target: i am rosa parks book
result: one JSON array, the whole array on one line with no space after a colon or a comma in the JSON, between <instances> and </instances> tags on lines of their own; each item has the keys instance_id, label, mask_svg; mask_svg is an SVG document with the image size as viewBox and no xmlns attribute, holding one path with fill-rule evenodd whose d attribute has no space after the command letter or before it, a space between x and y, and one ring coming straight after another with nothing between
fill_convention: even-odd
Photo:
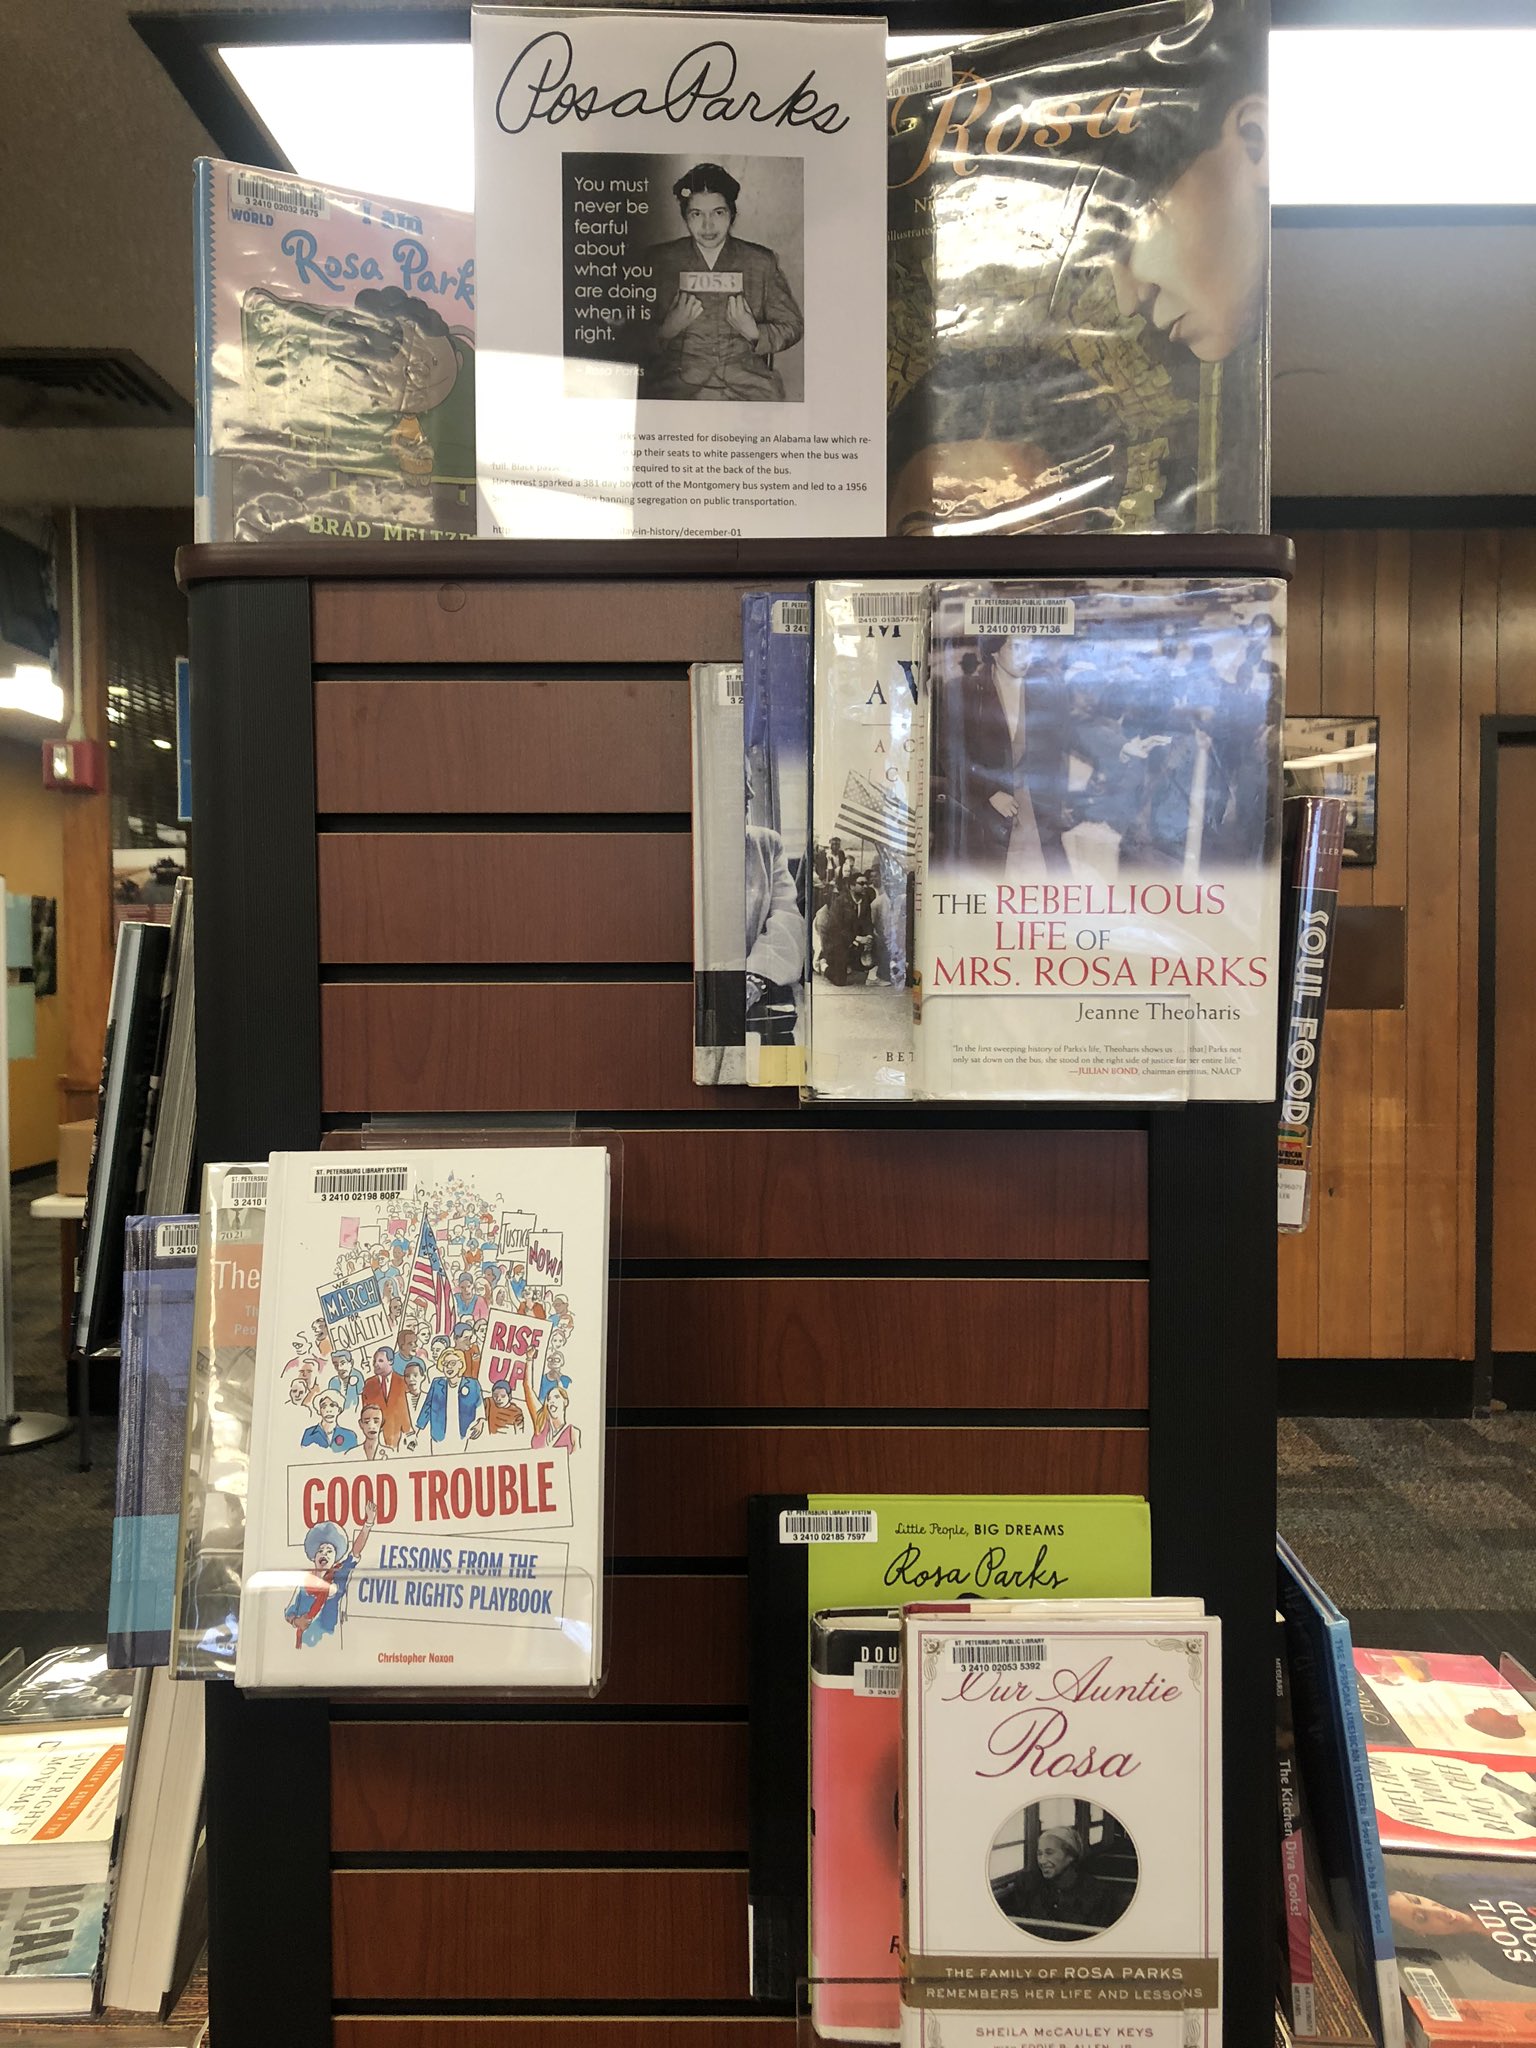
<instances>
[{"instance_id":1,"label":"i am rosa parks book","mask_svg":"<svg viewBox=\"0 0 1536 2048\"><path fill-rule=\"evenodd\" d=\"M600 1680L609 1157L600 1146L371 1154L366 1165L340 1163L334 1154L274 1154L271 1166L237 1683L275 1688L427 1686L592 1689ZM294 1333L311 1329L324 1366L317 1379L289 1357Z\"/></svg>"}]
</instances>

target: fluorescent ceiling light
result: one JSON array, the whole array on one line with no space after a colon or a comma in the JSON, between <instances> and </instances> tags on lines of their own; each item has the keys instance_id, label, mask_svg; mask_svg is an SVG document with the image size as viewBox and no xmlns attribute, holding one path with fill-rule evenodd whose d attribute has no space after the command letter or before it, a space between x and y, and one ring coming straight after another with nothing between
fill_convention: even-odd
<instances>
[{"instance_id":1,"label":"fluorescent ceiling light","mask_svg":"<svg viewBox=\"0 0 1536 2048\"><path fill-rule=\"evenodd\" d=\"M173 742L166 738L157 736L152 739L152 744L157 750L171 751Z\"/></svg>"},{"instance_id":2,"label":"fluorescent ceiling light","mask_svg":"<svg viewBox=\"0 0 1536 2048\"><path fill-rule=\"evenodd\" d=\"M1393 29L1281 29L1271 33L1272 195L1275 205L1358 206L1528 205L1536 201L1536 159L1525 118L1499 117L1495 109L1529 108L1536 93L1536 30L1479 28ZM1456 108L1467 116L1462 126L1445 116Z\"/></svg>"},{"instance_id":3,"label":"fluorescent ceiling light","mask_svg":"<svg viewBox=\"0 0 1536 2048\"><path fill-rule=\"evenodd\" d=\"M64 691L54 680L50 668L41 664L22 664L8 674L0 674L0 711L14 711L36 717L50 724L62 723L65 713Z\"/></svg>"},{"instance_id":4,"label":"fluorescent ceiling light","mask_svg":"<svg viewBox=\"0 0 1536 2048\"><path fill-rule=\"evenodd\" d=\"M1278 206L1526 205L1536 203L1536 157L1522 119L1487 119L1463 134L1430 133L1425 107L1484 109L1493 90L1505 109L1536 105L1536 29L1322 29L1277 30L1271 35L1272 200ZM300 177L386 196L471 211L473 203L472 73L468 42L228 45L217 54ZM911 57L948 39L898 35L887 40L892 57Z\"/></svg>"}]
</instances>

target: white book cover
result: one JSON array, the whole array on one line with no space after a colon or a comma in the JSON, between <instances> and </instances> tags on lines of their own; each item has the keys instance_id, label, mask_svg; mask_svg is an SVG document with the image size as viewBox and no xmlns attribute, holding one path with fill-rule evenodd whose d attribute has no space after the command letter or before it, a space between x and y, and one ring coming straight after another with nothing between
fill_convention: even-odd
<instances>
[{"instance_id":1,"label":"white book cover","mask_svg":"<svg viewBox=\"0 0 1536 2048\"><path fill-rule=\"evenodd\" d=\"M906 1612L904 1648L906 1975L903 2033L931 2048L987 2041L1056 2045L1072 2023L1102 2048L1215 2048L1220 2039L1221 1865L1219 1622L1176 1603L1108 1603L1103 1615L1052 1613L1048 1603L1007 1611Z\"/></svg>"},{"instance_id":2,"label":"white book cover","mask_svg":"<svg viewBox=\"0 0 1536 2048\"><path fill-rule=\"evenodd\" d=\"M475 6L472 18L476 174L479 532L521 538L859 536L885 532L886 101L883 22L652 9L584 11Z\"/></svg>"},{"instance_id":3,"label":"white book cover","mask_svg":"<svg viewBox=\"0 0 1536 2048\"><path fill-rule=\"evenodd\" d=\"M274 1154L271 1164L237 1682L247 1686L591 1689L601 1678L609 1171L601 1146L345 1154ZM325 1367L317 1377L295 1356L294 1332L309 1332Z\"/></svg>"},{"instance_id":4,"label":"white book cover","mask_svg":"<svg viewBox=\"0 0 1536 2048\"><path fill-rule=\"evenodd\" d=\"M0 1883L90 1884L106 1879L128 1737L122 1727L93 1728L64 1723L0 1732Z\"/></svg>"},{"instance_id":5,"label":"white book cover","mask_svg":"<svg viewBox=\"0 0 1536 2048\"><path fill-rule=\"evenodd\" d=\"M916 780L930 585L919 582L831 582L816 585L813 687L813 771L811 951L806 1087L810 1096L888 1101L905 1099L914 1092L911 928L919 829Z\"/></svg>"},{"instance_id":6,"label":"white book cover","mask_svg":"<svg viewBox=\"0 0 1536 2048\"><path fill-rule=\"evenodd\" d=\"M1283 688L1284 584L1265 578L1111 579L954 584L936 590L928 671L927 844L918 892L918 1062L923 1093L937 1099L1273 1100L1275 1092L1279 926L1279 766Z\"/></svg>"}]
</instances>

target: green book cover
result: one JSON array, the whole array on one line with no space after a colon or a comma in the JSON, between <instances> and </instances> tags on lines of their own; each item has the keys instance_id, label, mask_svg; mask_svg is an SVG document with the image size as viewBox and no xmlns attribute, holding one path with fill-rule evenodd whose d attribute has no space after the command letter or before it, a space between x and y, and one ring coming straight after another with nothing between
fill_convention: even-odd
<instances>
[{"instance_id":1,"label":"green book cover","mask_svg":"<svg viewBox=\"0 0 1536 2048\"><path fill-rule=\"evenodd\" d=\"M842 1493L754 1497L749 1506L751 1808L749 1885L753 1997L791 2002L807 1965L808 1672L811 1617L824 1609L898 1607L910 1602L972 1599L1140 1597L1150 1594L1150 1518L1147 1502L1136 1496L901 1495Z\"/></svg>"}]
</instances>

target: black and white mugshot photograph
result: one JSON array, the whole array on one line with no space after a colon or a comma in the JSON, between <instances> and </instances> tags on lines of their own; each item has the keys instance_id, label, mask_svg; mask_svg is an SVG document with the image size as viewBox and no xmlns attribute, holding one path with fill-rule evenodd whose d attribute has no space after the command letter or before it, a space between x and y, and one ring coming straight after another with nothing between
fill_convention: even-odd
<instances>
[{"instance_id":1,"label":"black and white mugshot photograph","mask_svg":"<svg viewBox=\"0 0 1536 2048\"><path fill-rule=\"evenodd\" d=\"M801 158L754 157L699 161L691 157L581 152L563 156L566 356L576 362L626 363L638 370L637 397L648 400L796 404L804 399L804 167Z\"/></svg>"},{"instance_id":2,"label":"black and white mugshot photograph","mask_svg":"<svg viewBox=\"0 0 1536 2048\"><path fill-rule=\"evenodd\" d=\"M1089 1939L1118 1922L1135 1897L1140 1869L1136 1849L1122 1823L1107 1808L1085 1801L1056 1796L1016 1810L1005 1819L990 1845L988 1875L993 1898L1000 1912L1023 1933L1046 1941L1072 1942Z\"/></svg>"}]
</instances>

